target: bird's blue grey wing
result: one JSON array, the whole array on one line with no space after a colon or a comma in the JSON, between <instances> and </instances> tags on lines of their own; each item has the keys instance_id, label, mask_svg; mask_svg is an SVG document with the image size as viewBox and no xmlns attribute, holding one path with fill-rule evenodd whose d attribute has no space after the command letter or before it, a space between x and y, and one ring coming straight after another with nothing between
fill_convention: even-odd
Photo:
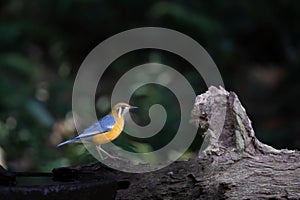
<instances>
[{"instance_id":1,"label":"bird's blue grey wing","mask_svg":"<svg viewBox=\"0 0 300 200\"><path fill-rule=\"evenodd\" d=\"M92 125L86 129L79 135L75 138L82 139L86 138L87 139L96 134L99 134L110 131L112 129L116 122L113 116L109 115L107 115L101 119L97 122Z\"/></svg>"},{"instance_id":2,"label":"bird's blue grey wing","mask_svg":"<svg viewBox=\"0 0 300 200\"><path fill-rule=\"evenodd\" d=\"M107 115L100 120L99 121L100 126L101 126L105 133L106 132L107 132L111 130L114 126L116 122L115 118L111 115L109 115L111 114Z\"/></svg>"}]
</instances>

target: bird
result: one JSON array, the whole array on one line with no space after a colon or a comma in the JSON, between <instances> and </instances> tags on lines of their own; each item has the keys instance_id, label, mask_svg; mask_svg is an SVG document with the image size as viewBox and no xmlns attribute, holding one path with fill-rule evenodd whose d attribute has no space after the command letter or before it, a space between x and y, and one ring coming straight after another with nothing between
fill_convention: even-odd
<instances>
[{"instance_id":1,"label":"bird","mask_svg":"<svg viewBox=\"0 0 300 200\"><path fill-rule=\"evenodd\" d=\"M96 145L96 149L100 155L103 160L102 152L111 158L118 158L113 156L104 150L100 145L108 143L114 140L120 135L124 128L124 117L126 113L130 110L138 108L138 107L130 105L122 102L115 104L110 113L106 115L97 122L93 124L89 127L83 130L83 132L76 137L58 144L57 147L60 147L66 144L77 142L85 142L92 143Z\"/></svg>"}]
</instances>

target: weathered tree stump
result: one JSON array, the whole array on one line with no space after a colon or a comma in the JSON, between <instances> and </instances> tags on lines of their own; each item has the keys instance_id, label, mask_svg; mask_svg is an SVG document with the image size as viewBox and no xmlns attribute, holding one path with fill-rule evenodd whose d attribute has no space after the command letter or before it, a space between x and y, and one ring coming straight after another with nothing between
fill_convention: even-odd
<instances>
[{"instance_id":1,"label":"weathered tree stump","mask_svg":"<svg viewBox=\"0 0 300 200\"><path fill-rule=\"evenodd\" d=\"M197 158L191 159L187 161L178 161L158 171L141 174L131 174L114 170L107 167L99 163L74 167L58 168L53 170L54 179L62 181L65 179L70 180L80 177L82 178L88 175L99 179L108 179L116 184L116 199L300 199L300 151L277 150L257 140L254 133L250 120L235 93L226 91L222 88L210 87L208 91L204 94L197 96L192 114L191 122L205 130L205 134L204 142ZM100 199L109 199L103 192L103 196L97 197ZM62 199L69 199L67 192ZM123 165L129 165L125 160Z\"/></svg>"},{"instance_id":2,"label":"weathered tree stump","mask_svg":"<svg viewBox=\"0 0 300 200\"><path fill-rule=\"evenodd\" d=\"M111 170L99 164L95 164L77 167L77 170L84 170L108 174L116 180L120 186L125 186L122 190L118 190L116 199L300 199L300 155L299 151L281 150L277 150L267 145L262 143L256 138L250 121L236 94L232 92L228 92L222 88L210 87L208 91L204 94L197 96L192 114L192 122L198 126L205 129L205 135L204 142L197 158L191 159L187 161L177 161L165 168L154 172L142 174L132 174ZM219 130L220 124L225 125ZM219 121L224 120L224 124ZM225 112L224 118L221 118Z\"/></svg>"}]
</instances>

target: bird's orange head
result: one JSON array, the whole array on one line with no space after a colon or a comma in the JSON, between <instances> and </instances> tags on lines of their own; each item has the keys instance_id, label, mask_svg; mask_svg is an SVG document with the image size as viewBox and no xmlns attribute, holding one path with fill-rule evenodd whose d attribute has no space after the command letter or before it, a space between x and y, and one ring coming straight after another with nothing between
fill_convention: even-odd
<instances>
[{"instance_id":1,"label":"bird's orange head","mask_svg":"<svg viewBox=\"0 0 300 200\"><path fill-rule=\"evenodd\" d=\"M137 108L136 106L132 106L126 103L118 103L112 108L112 112L110 112L114 115L120 117L118 118L124 117L124 116L129 110Z\"/></svg>"}]
</instances>

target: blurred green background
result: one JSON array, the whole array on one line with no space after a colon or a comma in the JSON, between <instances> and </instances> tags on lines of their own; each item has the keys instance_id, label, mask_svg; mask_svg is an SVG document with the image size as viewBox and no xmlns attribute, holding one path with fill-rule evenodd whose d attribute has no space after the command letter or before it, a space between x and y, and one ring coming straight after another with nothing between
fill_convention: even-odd
<instances>
[{"instance_id":1,"label":"blurred green background","mask_svg":"<svg viewBox=\"0 0 300 200\"><path fill-rule=\"evenodd\" d=\"M188 35L200 43L209 53L219 68L227 89L236 92L251 118L258 138L262 141L277 148L300 149L300 120L298 100L300 93L300 38L300 1L270 1L215 1L193 0L159 1L139 1L61 0L1 0L0 5L0 163L10 169L15 170L48 171L55 167L85 163L95 161L85 150L82 145L68 145L58 150L55 145L76 135L71 112L72 88L78 68L83 60L92 49L105 39L117 33L133 28L147 26L156 26L174 29ZM133 66L154 60L173 67L182 73L190 82L198 94L207 90L202 80L182 58L163 51L143 50L124 55L113 63L102 78L105 85L97 95L96 106L100 116L104 115L109 109L111 91L118 78ZM172 132L178 125L178 114L176 98L164 88L153 85L149 85L132 98L132 102L145 109L135 114L146 117L139 122L146 125L149 121L146 110L152 103L161 103L167 106L169 127L163 131ZM158 140L136 146L141 152L157 147L170 139L170 133ZM190 155L200 147L201 136L199 136L191 147Z\"/></svg>"}]
</instances>

